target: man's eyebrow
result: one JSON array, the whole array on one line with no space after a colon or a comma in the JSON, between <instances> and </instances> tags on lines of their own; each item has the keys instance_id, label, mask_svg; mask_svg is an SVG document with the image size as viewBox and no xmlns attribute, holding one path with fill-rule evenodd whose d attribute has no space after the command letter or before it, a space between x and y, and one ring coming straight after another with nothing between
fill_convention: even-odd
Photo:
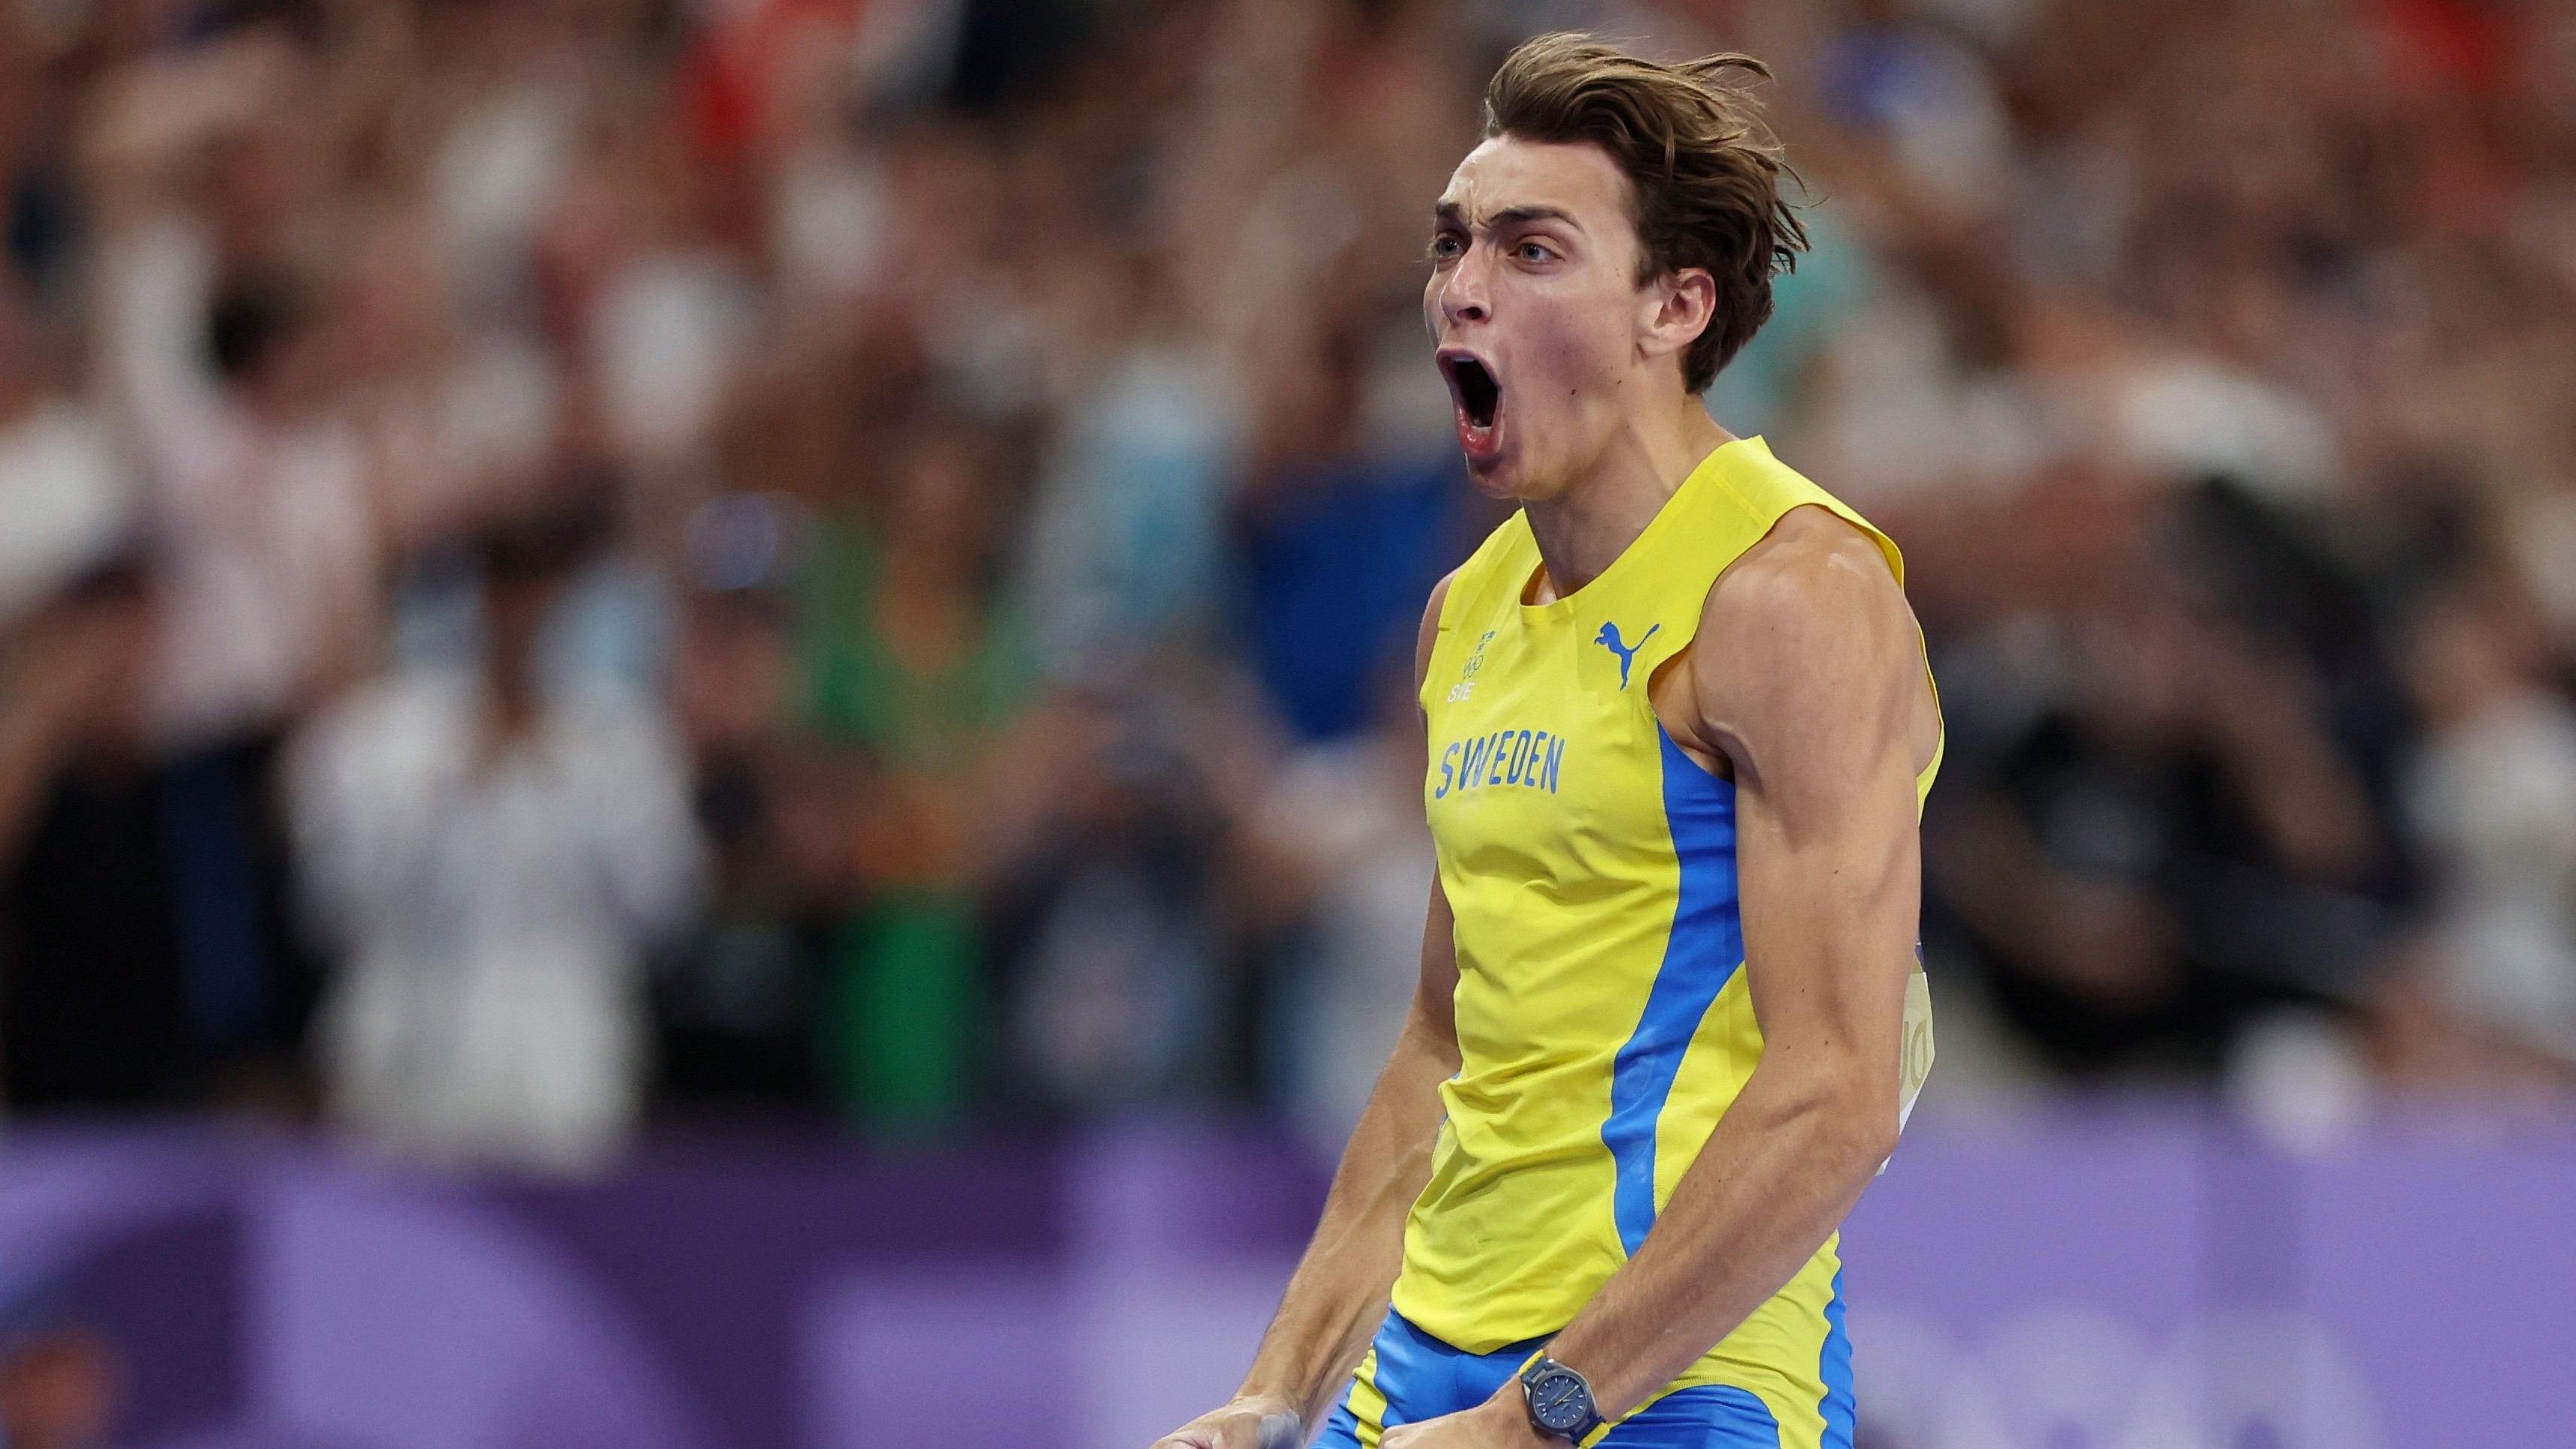
<instances>
[{"instance_id":1,"label":"man's eyebrow","mask_svg":"<svg viewBox=\"0 0 2576 1449\"><path fill-rule=\"evenodd\" d=\"M1491 225L1499 227L1526 224L1539 221L1558 221L1581 231L1581 224L1572 214L1558 207L1543 205L1523 205L1503 209L1492 216ZM1464 214L1461 207L1455 202L1443 201L1434 206L1435 223L1447 225L1464 225Z\"/></svg>"}]
</instances>

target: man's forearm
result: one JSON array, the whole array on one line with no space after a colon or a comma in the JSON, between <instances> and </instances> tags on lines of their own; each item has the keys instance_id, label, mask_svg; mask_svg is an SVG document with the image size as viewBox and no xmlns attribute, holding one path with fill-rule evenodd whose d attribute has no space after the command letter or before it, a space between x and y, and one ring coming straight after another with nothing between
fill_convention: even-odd
<instances>
[{"instance_id":1,"label":"man's forearm","mask_svg":"<svg viewBox=\"0 0 2576 1449\"><path fill-rule=\"evenodd\" d=\"M1636 1256L1613 1276L1548 1348L1551 1356L1586 1375L1602 1415L1616 1418L1671 1381L1783 1287L1842 1221L1892 1147L1896 1115L1875 1090L1846 1089L1833 1080L1792 1081L1758 1068L1679 1183Z\"/></svg>"},{"instance_id":2,"label":"man's forearm","mask_svg":"<svg viewBox=\"0 0 2576 1449\"><path fill-rule=\"evenodd\" d=\"M1302 1424L1312 1426L1341 1377L1359 1361L1382 1313L1400 1265L1405 1215L1427 1181L1441 1114L1438 1085L1455 1070L1454 1047L1444 1052L1437 1030L1415 1012L1385 1069L1343 1155L1316 1232L1290 1283L1241 1391L1244 1396L1274 1397L1294 1407Z\"/></svg>"}]
</instances>

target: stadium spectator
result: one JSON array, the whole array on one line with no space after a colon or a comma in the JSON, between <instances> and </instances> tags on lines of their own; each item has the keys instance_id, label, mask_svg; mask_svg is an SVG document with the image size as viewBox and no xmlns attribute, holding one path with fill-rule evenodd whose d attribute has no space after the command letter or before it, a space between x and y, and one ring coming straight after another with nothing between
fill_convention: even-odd
<instances>
[{"instance_id":1,"label":"stadium spectator","mask_svg":"<svg viewBox=\"0 0 2576 1449\"><path fill-rule=\"evenodd\" d=\"M103 421L56 380L48 337L11 288L0 287L0 511L11 520L0 553L0 622L11 664L0 706L0 1082L14 1107L63 1110L176 1109L249 1094L291 1093L296 1025L308 978L286 906L283 841L265 796L246 788L256 777L256 751L221 750L171 757L152 729L151 701L164 607L140 539L136 489Z\"/></svg>"},{"instance_id":2,"label":"stadium spectator","mask_svg":"<svg viewBox=\"0 0 2576 1449\"><path fill-rule=\"evenodd\" d=\"M2481 1083L2563 1083L2576 1073L2576 822L2576 710L2542 676L2546 647L2527 603L2490 585L2463 582L2427 598L2407 633L2408 678L2429 723L2427 736L2405 782L2404 807L2434 876L2429 940L2418 974L2397 999L2418 1018L2393 1035L2406 1052L2399 1068L2452 1088Z\"/></svg>"},{"instance_id":3,"label":"stadium spectator","mask_svg":"<svg viewBox=\"0 0 2576 1449\"><path fill-rule=\"evenodd\" d=\"M1005 515L992 452L960 431L932 428L895 449L874 507L847 507L826 519L806 574L796 642L805 721L823 739L857 752L874 776L858 825L858 865L866 890L832 948L828 1036L836 1088L859 1119L901 1130L956 1119L986 1051L986 1001L974 915L974 892L990 862L981 822L1000 774L996 764L1042 683L1027 621L999 590L1003 558L996 522Z\"/></svg>"},{"instance_id":4,"label":"stadium spectator","mask_svg":"<svg viewBox=\"0 0 2576 1449\"><path fill-rule=\"evenodd\" d=\"M474 542L482 605L481 668L464 676L433 667L397 673L337 703L298 744L291 792L303 879L321 930L340 950L320 1026L320 1053L332 1116L362 1137L429 1159L573 1170L595 1167L621 1147L639 1119L649 1066L643 970L648 944L680 923L693 903L699 846L688 808L688 768L666 718L617 691L548 688L539 666L546 625L604 524L598 504L582 499L490 525Z\"/></svg>"},{"instance_id":5,"label":"stadium spectator","mask_svg":"<svg viewBox=\"0 0 2576 1449\"><path fill-rule=\"evenodd\" d=\"M692 592L673 668L673 709L695 760L697 816L710 851L708 908L657 977L661 1099L679 1114L810 1115L825 1104L828 1043L821 1032L832 936L861 880L852 839L869 772L798 727L791 585L812 544L810 516L782 494L742 492L708 501L688 524L685 554Z\"/></svg>"}]
</instances>

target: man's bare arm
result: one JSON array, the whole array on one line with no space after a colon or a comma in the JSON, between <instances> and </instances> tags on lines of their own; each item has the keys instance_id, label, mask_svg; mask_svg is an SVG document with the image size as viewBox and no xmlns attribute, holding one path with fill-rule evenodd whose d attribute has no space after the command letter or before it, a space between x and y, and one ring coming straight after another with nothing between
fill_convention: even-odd
<instances>
[{"instance_id":1,"label":"man's bare arm","mask_svg":"<svg viewBox=\"0 0 2576 1449\"><path fill-rule=\"evenodd\" d=\"M1357 1365L1384 1310L1401 1261L1404 1218L1427 1181L1442 1114L1438 1086L1460 1068L1452 1005L1457 977L1451 909L1436 879L1427 909L1419 982L1403 1028L1342 1158L1314 1235L1234 1401L1159 1440L1154 1449L1291 1449L1306 1442L1342 1378ZM1445 579L1430 598L1417 648L1417 684L1425 671L1447 585Z\"/></svg>"},{"instance_id":2,"label":"man's bare arm","mask_svg":"<svg viewBox=\"0 0 2576 1449\"><path fill-rule=\"evenodd\" d=\"M1602 1413L1623 1414L1685 1369L1785 1284L1840 1223L1896 1142L1904 993L1918 936L1920 885L1916 776L1938 734L1911 613L1874 543L1821 510L1799 510L1720 579L1693 647L1691 701L1702 741L1725 755L1737 782L1738 867L1751 999L1766 1045L1759 1065L1680 1182L1640 1251L1555 1341L1551 1353L1591 1379Z\"/></svg>"}]
</instances>

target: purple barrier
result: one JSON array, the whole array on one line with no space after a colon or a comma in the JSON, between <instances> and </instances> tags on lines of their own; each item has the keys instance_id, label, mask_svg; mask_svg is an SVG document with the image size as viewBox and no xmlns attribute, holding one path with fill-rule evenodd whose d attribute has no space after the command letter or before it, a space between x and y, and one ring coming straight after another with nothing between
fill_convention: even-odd
<instances>
[{"instance_id":1,"label":"purple barrier","mask_svg":"<svg viewBox=\"0 0 2576 1449\"><path fill-rule=\"evenodd\" d=\"M1850 1314L1864 1418L1902 1446L2109 1446L2113 1449L2404 1449L2576 1442L2576 1377L2576 1261L2554 1229L2576 1189L2576 1138L2562 1126L2398 1126L2320 1157L2291 1157L2253 1143L2226 1122L2194 1114L2132 1115L2005 1124L1928 1123L1866 1197L1846 1232Z\"/></svg>"},{"instance_id":2,"label":"purple barrier","mask_svg":"<svg viewBox=\"0 0 2576 1449\"><path fill-rule=\"evenodd\" d=\"M1225 1393L1245 1362L1321 1198L1323 1167L1276 1138L1219 1132L1131 1130L1077 1142L886 1157L822 1143L661 1145L615 1182L579 1187L438 1180L297 1146L188 1133L17 1133L0 1162L0 1353L73 1323L101 1334L129 1383L117 1443L151 1449L856 1449L897 1444L982 1449L1134 1449ZM2287 1158L2193 1112L2131 1112L1988 1124L1922 1122L1852 1220L1845 1251L1867 1449L2360 1449L2569 1441L2576 1386L2556 1370L2576 1348L2576 1263L2554 1232L2576 1194L2576 1133L2388 1133L2320 1158Z\"/></svg>"}]
</instances>

